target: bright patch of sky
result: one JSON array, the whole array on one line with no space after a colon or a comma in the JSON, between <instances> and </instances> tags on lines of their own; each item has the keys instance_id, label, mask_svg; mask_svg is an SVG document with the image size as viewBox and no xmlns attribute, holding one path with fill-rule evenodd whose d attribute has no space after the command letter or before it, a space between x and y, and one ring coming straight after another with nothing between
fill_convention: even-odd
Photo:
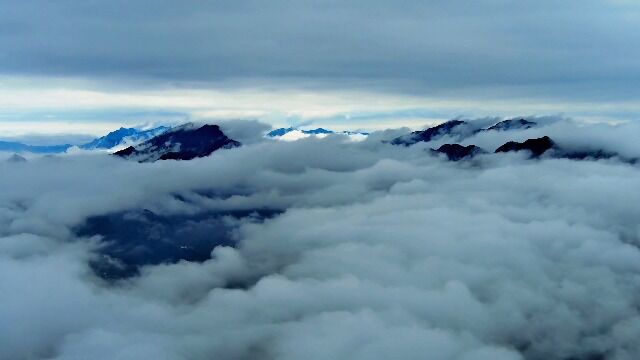
<instances>
[{"instance_id":1,"label":"bright patch of sky","mask_svg":"<svg viewBox=\"0 0 640 360\"><path fill-rule=\"evenodd\" d=\"M100 134L113 127L177 123L190 120L243 118L256 119L278 126L309 124L341 130L368 130L406 126L415 128L457 117L549 115L564 115L588 122L616 122L637 120L640 108L640 3L626 0L512 1L507 0L459 1L337 1L180 1L96 1L92 2L24 0L20 2L0 0L0 129L5 133L47 132Z\"/></svg>"}]
</instances>

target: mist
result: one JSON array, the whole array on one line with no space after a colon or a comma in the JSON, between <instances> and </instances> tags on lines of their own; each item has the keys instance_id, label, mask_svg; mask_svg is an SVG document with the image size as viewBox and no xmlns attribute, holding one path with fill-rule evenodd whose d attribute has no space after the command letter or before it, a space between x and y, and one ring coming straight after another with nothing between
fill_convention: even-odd
<instances>
[{"instance_id":1,"label":"mist","mask_svg":"<svg viewBox=\"0 0 640 360\"><path fill-rule=\"evenodd\" d=\"M223 124L224 132L245 142L239 148L220 150L208 157L186 161L131 162L103 153L75 153L51 157L31 156L19 163L0 160L0 331L0 358L7 359L393 359L635 359L640 353L640 226L639 166L612 159L585 161L549 158L531 159L521 153L491 154L502 142L548 135L563 146L603 148L632 157L640 156L638 125L583 125L564 118L536 119L543 125L528 130L478 133L462 140L490 151L469 161L451 162L426 150L448 139L402 147L380 141L399 132L374 133L365 141L353 142L339 135L285 142L262 138L266 125L255 122L231 121ZM136 270L114 278L102 277L95 265L134 241L135 233L91 232L90 222L106 218L132 221L148 237L177 246L209 241L210 255L189 260L170 258L131 264Z\"/></svg>"}]
</instances>

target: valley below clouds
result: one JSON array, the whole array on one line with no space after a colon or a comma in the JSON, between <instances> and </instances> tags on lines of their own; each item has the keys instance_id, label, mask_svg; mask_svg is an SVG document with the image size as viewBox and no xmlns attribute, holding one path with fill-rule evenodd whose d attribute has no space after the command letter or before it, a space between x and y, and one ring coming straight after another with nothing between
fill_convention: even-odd
<instances>
[{"instance_id":1,"label":"valley below clouds","mask_svg":"<svg viewBox=\"0 0 640 360\"><path fill-rule=\"evenodd\" d=\"M391 144L408 129L377 131L358 142L340 134L281 142L263 136L270 126L255 121L217 122L224 133L243 146L220 149L207 157L139 163L100 152L81 151L51 156L31 155L24 161L6 161L13 153L0 154L0 359L324 359L563 360L637 359L640 352L640 164L640 125L633 122L619 125L585 124L558 117L533 117L538 126L524 129L447 134L406 147ZM579 159L541 155L532 159L526 151L494 153L505 141L521 141L549 136L559 148L580 151L604 150L613 156ZM450 143L477 146L487 151L455 162L429 150ZM503 119L467 119L473 128L486 128Z\"/></svg>"}]
</instances>

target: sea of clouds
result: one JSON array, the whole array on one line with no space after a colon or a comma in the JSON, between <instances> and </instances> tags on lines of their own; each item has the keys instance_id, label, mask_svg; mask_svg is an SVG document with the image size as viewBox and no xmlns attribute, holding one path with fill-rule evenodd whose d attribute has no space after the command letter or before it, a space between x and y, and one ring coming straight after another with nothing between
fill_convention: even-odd
<instances>
[{"instance_id":1,"label":"sea of clouds","mask_svg":"<svg viewBox=\"0 0 640 360\"><path fill-rule=\"evenodd\" d=\"M244 144L241 148L219 151L207 158L139 164L103 154L80 153L51 157L27 157L28 162L4 162L11 154L0 155L0 359L363 359L550 360L639 359L640 351L640 167L615 160L583 161L545 158L537 160L520 153L486 154L469 161L450 162L425 150L453 140L446 137L433 143L401 147L382 142L403 133L403 129L374 133L360 143L338 135L283 143L261 137L268 127L257 122L229 122L222 125L225 133ZM166 217L203 214L213 211L272 209L280 214L258 222L252 217L232 219L234 246L215 247L208 261L168 263L142 267L139 275L115 281L102 280L89 266L102 247L100 236L79 236L75 229L92 217L143 208ZM587 125L556 118L535 118L542 126L522 131L481 132L462 141L492 151L506 141L549 136L561 146L605 148L630 158L640 156L640 125ZM479 125L496 119L477 119Z\"/></svg>"}]
</instances>

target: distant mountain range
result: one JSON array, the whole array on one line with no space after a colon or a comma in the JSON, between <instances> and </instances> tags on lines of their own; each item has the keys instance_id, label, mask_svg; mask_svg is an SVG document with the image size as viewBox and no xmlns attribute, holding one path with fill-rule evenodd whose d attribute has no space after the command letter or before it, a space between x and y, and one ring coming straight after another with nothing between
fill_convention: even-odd
<instances>
[{"instance_id":1,"label":"distant mountain range","mask_svg":"<svg viewBox=\"0 0 640 360\"><path fill-rule=\"evenodd\" d=\"M142 162L151 162L159 160L190 160L196 158L208 156L215 151L221 149L227 149L241 146L241 143L227 137L217 125L207 125L199 126L191 123L165 131L161 134L139 144L135 146L130 146L114 153L117 156Z\"/></svg>"},{"instance_id":2,"label":"distant mountain range","mask_svg":"<svg viewBox=\"0 0 640 360\"><path fill-rule=\"evenodd\" d=\"M522 130L531 128L537 126L537 123L523 119L509 119L497 123L485 129L481 128L477 128L471 123L461 120L451 120L436 126L423 130L413 132L409 134L398 137L392 140L390 144L409 146L421 142L428 142L439 139L445 136L449 136L459 140L466 138L483 131L499 131Z\"/></svg>"},{"instance_id":3,"label":"distant mountain range","mask_svg":"<svg viewBox=\"0 0 640 360\"><path fill-rule=\"evenodd\" d=\"M428 142L440 139L446 136L459 141L481 132L492 131L503 131L524 130L537 126L537 123L523 119L509 119L497 123L487 128L473 128L473 125L461 120L452 120L430 128L401 136L390 141L391 145L410 146L420 142ZM561 147L548 136L534 138L521 142L509 141L495 149L494 153L518 152L523 151L528 153L530 158L539 158L543 156L576 160L584 160L589 159L594 160L616 158L621 161L629 163L638 163L640 159L623 157L616 153L602 149L570 149ZM428 149L433 154L438 155L442 154L450 161L468 160L480 155L490 153L475 144L463 145L456 143L446 143L435 149Z\"/></svg>"},{"instance_id":4,"label":"distant mountain range","mask_svg":"<svg viewBox=\"0 0 640 360\"><path fill-rule=\"evenodd\" d=\"M145 130L133 128L121 128L111 132L104 136L95 139L88 143L77 146L85 150L108 150L118 147L140 143L163 133L171 128L164 126L154 128ZM4 141L0 141L0 151L20 153L29 152L27 153L46 154L64 153L74 145L68 144L42 146L38 145L28 145L20 142Z\"/></svg>"},{"instance_id":5,"label":"distant mountain range","mask_svg":"<svg viewBox=\"0 0 640 360\"><path fill-rule=\"evenodd\" d=\"M122 127L103 136L95 139L85 144L77 145L79 149L88 150L108 150L131 147L137 148L137 145L141 144L149 140L173 129L164 125L149 129L127 128ZM355 140L362 140L369 134L365 132L336 131L320 128L305 130L291 127L289 128L281 128L272 131L265 135L270 138L275 138L283 140L295 140L310 136L325 136L331 134L341 134L346 135ZM0 151L19 153L29 153L48 154L63 153L74 146L70 144L54 145L47 146L29 145L20 142L0 141Z\"/></svg>"},{"instance_id":6,"label":"distant mountain range","mask_svg":"<svg viewBox=\"0 0 640 360\"><path fill-rule=\"evenodd\" d=\"M475 124L460 120L452 120L436 126L397 137L387 143L398 146L411 146L421 142L426 143L446 137L454 141L428 150L432 155L443 155L450 161L468 160L483 154L527 151L530 158L549 157L571 159L575 160L616 158L629 163L637 163L640 159L624 158L616 153L602 149L570 149L561 147L549 137L532 138L522 142L507 141L492 152L472 144L458 144L462 140L482 132L497 131L502 132L528 129L539 125L535 122L520 118L501 121L486 128L478 128ZM121 128L78 147L88 150L102 149L107 150L130 145L114 153L115 156L142 162L151 162L159 160L187 160L207 156L220 149L228 149L241 146L240 142L230 138L216 125L197 125L190 123L175 128L161 127L144 130L132 128ZM305 130L290 127L277 129L266 134L267 137L286 140L295 140L310 136L325 136L331 134L344 134L350 136L366 137L368 133L350 132L346 131L338 132L321 128ZM67 151L72 145L35 146L14 142L0 141L0 151L43 153L58 153ZM7 160L13 162L19 162L25 159L17 154Z\"/></svg>"},{"instance_id":7,"label":"distant mountain range","mask_svg":"<svg viewBox=\"0 0 640 360\"><path fill-rule=\"evenodd\" d=\"M273 130L266 134L266 137L282 140L296 140L312 136L324 136L332 134L340 134L349 136L353 140L362 140L370 134L366 132L340 131L336 131L320 128L304 130L298 128L290 127L288 128L280 128Z\"/></svg>"},{"instance_id":8,"label":"distant mountain range","mask_svg":"<svg viewBox=\"0 0 640 360\"><path fill-rule=\"evenodd\" d=\"M62 153L66 151L73 146L69 144L59 145L50 145L46 146L28 145L20 142L0 141L0 151L9 152L14 152L18 153L27 152L41 154Z\"/></svg>"},{"instance_id":9,"label":"distant mountain range","mask_svg":"<svg viewBox=\"0 0 640 360\"><path fill-rule=\"evenodd\" d=\"M518 130L522 130L531 128L537 126L536 122L529 121L521 118L522 119L512 119L506 120L499 122L488 128L480 131L499 131Z\"/></svg>"}]
</instances>

